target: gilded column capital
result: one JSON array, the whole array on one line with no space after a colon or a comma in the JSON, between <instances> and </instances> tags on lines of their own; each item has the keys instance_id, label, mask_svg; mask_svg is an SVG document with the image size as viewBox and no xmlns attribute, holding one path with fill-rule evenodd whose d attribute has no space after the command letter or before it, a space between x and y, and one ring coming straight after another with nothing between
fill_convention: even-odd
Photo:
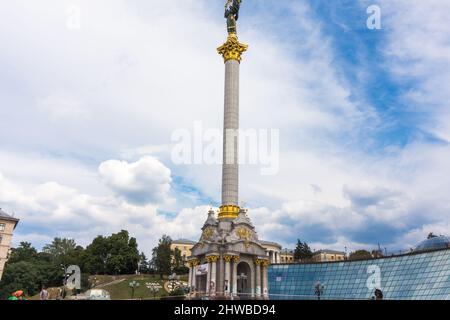
<instances>
[{"instance_id":1,"label":"gilded column capital","mask_svg":"<svg viewBox=\"0 0 450 320\"><path fill-rule=\"evenodd\" d=\"M236 34L230 34L228 37L226 42L221 46L217 49L218 53L223 56L225 63L229 60L235 60L239 62L241 61L241 59L242 53L246 52L248 48L248 45L240 43Z\"/></svg>"},{"instance_id":2,"label":"gilded column capital","mask_svg":"<svg viewBox=\"0 0 450 320\"><path fill-rule=\"evenodd\" d=\"M232 258L233 262L235 263L239 262L240 258L238 255L234 255Z\"/></svg>"},{"instance_id":3,"label":"gilded column capital","mask_svg":"<svg viewBox=\"0 0 450 320\"><path fill-rule=\"evenodd\" d=\"M218 255L211 255L206 257L206 261L209 263L216 262L218 261L219 257Z\"/></svg>"},{"instance_id":4,"label":"gilded column capital","mask_svg":"<svg viewBox=\"0 0 450 320\"><path fill-rule=\"evenodd\" d=\"M231 262L232 258L233 260L233 255L224 255L223 258L224 261L227 262Z\"/></svg>"},{"instance_id":5,"label":"gilded column capital","mask_svg":"<svg viewBox=\"0 0 450 320\"><path fill-rule=\"evenodd\" d=\"M262 266L267 267L270 263L268 259L262 259L258 258L256 259L255 260L255 264L258 265Z\"/></svg>"},{"instance_id":6,"label":"gilded column capital","mask_svg":"<svg viewBox=\"0 0 450 320\"><path fill-rule=\"evenodd\" d=\"M197 259L193 259L189 261L188 262L189 267L191 267L191 268L196 266L199 265L199 260Z\"/></svg>"}]
</instances>

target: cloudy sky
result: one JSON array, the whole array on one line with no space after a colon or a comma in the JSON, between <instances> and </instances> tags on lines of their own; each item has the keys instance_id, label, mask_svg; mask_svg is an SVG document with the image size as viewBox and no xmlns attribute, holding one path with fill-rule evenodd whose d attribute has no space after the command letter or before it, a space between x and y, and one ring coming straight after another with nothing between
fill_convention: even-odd
<instances>
[{"instance_id":1,"label":"cloudy sky","mask_svg":"<svg viewBox=\"0 0 450 320\"><path fill-rule=\"evenodd\" d=\"M126 229L138 239L141 249L148 253L162 233L197 240L209 206L220 205L220 165L176 165L171 158L173 132L181 129L192 130L195 122L201 122L204 128L222 129L224 65L214 49L226 39L222 0L72 0L0 1L0 207L21 219L14 237L14 244L28 240L39 248L56 236L74 238L82 245L89 244L93 237ZM243 0L239 22L240 40L251 45L241 65L241 123L244 128L280 130L280 170L276 175L262 176L258 165L243 165L241 171L240 192L261 237L292 248L297 238L308 241L313 248L349 249L384 247L391 251L412 247L429 233L450 234L450 88L450 2L438 0L334 0ZM381 7L382 30L369 30L366 25L368 5Z\"/></svg>"}]
</instances>

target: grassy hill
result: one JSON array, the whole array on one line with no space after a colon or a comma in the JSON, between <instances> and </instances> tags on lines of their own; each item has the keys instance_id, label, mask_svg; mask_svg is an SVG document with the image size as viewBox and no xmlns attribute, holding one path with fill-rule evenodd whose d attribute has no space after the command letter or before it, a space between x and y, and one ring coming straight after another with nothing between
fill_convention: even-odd
<instances>
[{"instance_id":1,"label":"grassy hill","mask_svg":"<svg viewBox=\"0 0 450 320\"><path fill-rule=\"evenodd\" d=\"M162 281L159 275L155 276L151 275L130 275L128 276L115 276L117 277L109 276L96 276L97 283L96 287L104 289L110 293L111 299L116 300L131 299L132 291L129 285L130 281L135 281L140 284L135 290L134 295L134 299L153 299L155 298L152 292L147 288L146 283L151 282L156 282L160 284L162 288L156 294L157 299L168 295L168 292L164 288L164 283L168 281L166 276ZM181 276L181 281L187 281L187 275L185 277ZM95 281L94 278L91 280Z\"/></svg>"},{"instance_id":2,"label":"grassy hill","mask_svg":"<svg viewBox=\"0 0 450 320\"><path fill-rule=\"evenodd\" d=\"M152 292L147 288L146 283L152 282L156 282L160 284L162 288L156 294L156 299L163 297L168 296L168 292L164 289L164 285L169 279L165 276L162 281L159 275L121 275L117 276L101 275L97 275L95 276L90 276L89 279L90 283L94 285L94 288L100 288L109 292L112 300L122 300L131 299L132 291L129 285L130 281L135 281L139 283L139 287L135 288L134 299L141 299L146 300L155 298ZM55 293L51 297L56 296L58 289L56 288L48 288L48 292ZM39 294L38 294L30 298L32 300L39 300ZM187 281L187 275L185 276L181 276L180 280Z\"/></svg>"}]
</instances>

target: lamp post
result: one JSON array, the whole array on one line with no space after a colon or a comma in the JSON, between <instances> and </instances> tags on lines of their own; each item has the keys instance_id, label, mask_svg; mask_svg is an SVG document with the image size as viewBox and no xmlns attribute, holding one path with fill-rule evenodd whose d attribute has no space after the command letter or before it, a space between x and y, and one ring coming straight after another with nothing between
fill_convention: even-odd
<instances>
[{"instance_id":1,"label":"lamp post","mask_svg":"<svg viewBox=\"0 0 450 320\"><path fill-rule=\"evenodd\" d=\"M320 299L321 301L321 295L323 294L324 286L319 282L321 281L318 281L315 286L315 293L319 301Z\"/></svg>"},{"instance_id":2,"label":"lamp post","mask_svg":"<svg viewBox=\"0 0 450 320\"><path fill-rule=\"evenodd\" d=\"M157 283L146 283L146 286L150 291L153 295L153 296L156 301L156 295L162 287Z\"/></svg>"},{"instance_id":3,"label":"lamp post","mask_svg":"<svg viewBox=\"0 0 450 320\"><path fill-rule=\"evenodd\" d=\"M135 288L139 287L141 285L138 282L134 281L133 281L129 283L130 288L131 286L132 294L131 299L134 299Z\"/></svg>"},{"instance_id":4,"label":"lamp post","mask_svg":"<svg viewBox=\"0 0 450 320\"><path fill-rule=\"evenodd\" d=\"M169 276L169 280L171 281L171 293L172 295L175 289L176 280L177 282L180 278L180 276L175 273L173 273L173 274Z\"/></svg>"}]
</instances>

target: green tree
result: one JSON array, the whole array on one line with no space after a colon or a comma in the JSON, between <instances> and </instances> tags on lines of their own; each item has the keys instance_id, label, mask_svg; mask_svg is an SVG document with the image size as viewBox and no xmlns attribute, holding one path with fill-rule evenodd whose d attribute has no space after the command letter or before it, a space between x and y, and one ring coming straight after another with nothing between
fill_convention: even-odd
<instances>
[{"instance_id":1,"label":"green tree","mask_svg":"<svg viewBox=\"0 0 450 320\"><path fill-rule=\"evenodd\" d=\"M34 263L29 261L22 261L11 264L7 264L1 283L0 290L0 295L4 297L13 292L19 290L23 290L26 295L34 295L39 289L39 281L37 281L39 276L38 271Z\"/></svg>"},{"instance_id":2,"label":"green tree","mask_svg":"<svg viewBox=\"0 0 450 320\"><path fill-rule=\"evenodd\" d=\"M172 271L178 274L186 274L189 272L189 268L188 268L184 265L184 261L182 255L181 256L181 251L177 248L175 248L172 253L173 258L172 261Z\"/></svg>"},{"instance_id":3,"label":"green tree","mask_svg":"<svg viewBox=\"0 0 450 320\"><path fill-rule=\"evenodd\" d=\"M109 237L98 236L93 241L86 249L83 255L83 268L93 274L128 274L135 273L138 267L140 256L136 239L132 237L130 239L128 231L122 230L120 233L113 234Z\"/></svg>"},{"instance_id":4,"label":"green tree","mask_svg":"<svg viewBox=\"0 0 450 320\"><path fill-rule=\"evenodd\" d=\"M36 249L28 242L21 242L17 248L13 248L11 249L11 253L9 259L9 263L13 263L21 261L31 261L37 258L38 257L38 253Z\"/></svg>"},{"instance_id":5,"label":"green tree","mask_svg":"<svg viewBox=\"0 0 450 320\"><path fill-rule=\"evenodd\" d=\"M51 244L48 244L43 247L43 252L49 254L51 258L56 265L61 265L65 267L72 265L80 265L81 261L80 260L82 253L85 250L81 247L76 245L76 241L72 239L60 238L54 238Z\"/></svg>"},{"instance_id":6,"label":"green tree","mask_svg":"<svg viewBox=\"0 0 450 320\"><path fill-rule=\"evenodd\" d=\"M53 287L63 285L64 269L71 265L79 265L82 271L81 279L82 289L86 291L90 286L88 279L88 274L128 274L133 273L137 270L140 256L136 239L130 236L127 231L123 230L108 237L97 236L86 249L77 245L73 239L55 238L51 243L44 246L43 250L39 253L29 242L22 242L18 247L11 250L10 258L6 265L0 287L0 297L5 297L15 291L24 290L26 294L32 295L38 292L42 286Z\"/></svg>"},{"instance_id":7,"label":"green tree","mask_svg":"<svg viewBox=\"0 0 450 320\"><path fill-rule=\"evenodd\" d=\"M138 267L141 256L138 249L138 246L136 238L132 237L130 237L128 243L127 253L126 260L126 267L127 273L133 273L138 270ZM128 236L128 231L127 234Z\"/></svg>"},{"instance_id":8,"label":"green tree","mask_svg":"<svg viewBox=\"0 0 450 320\"><path fill-rule=\"evenodd\" d=\"M108 239L109 245L109 251L110 255L106 265L107 272L110 274L128 274L135 273L138 267L138 263L140 258L137 242L135 238L130 238L128 231L123 230L116 234L111 235Z\"/></svg>"},{"instance_id":9,"label":"green tree","mask_svg":"<svg viewBox=\"0 0 450 320\"><path fill-rule=\"evenodd\" d=\"M111 255L110 252L108 238L101 236L97 236L92 242L86 249L83 258L83 269L87 272L93 275L102 274L106 274L107 272L106 266Z\"/></svg>"},{"instance_id":10,"label":"green tree","mask_svg":"<svg viewBox=\"0 0 450 320\"><path fill-rule=\"evenodd\" d=\"M354 260L371 259L372 257L372 256L370 252L366 250L358 250L349 254L349 260Z\"/></svg>"},{"instance_id":11,"label":"green tree","mask_svg":"<svg viewBox=\"0 0 450 320\"><path fill-rule=\"evenodd\" d=\"M298 261L302 261L306 260L306 261L312 258L313 254L309 246L306 242L303 242L298 239L296 247L294 251L294 259Z\"/></svg>"},{"instance_id":12,"label":"green tree","mask_svg":"<svg viewBox=\"0 0 450 320\"><path fill-rule=\"evenodd\" d=\"M6 264L2 280L0 283L0 297L5 297L15 291L22 290L28 295L32 295L38 292L42 286L57 286L62 284L63 276L63 270L58 266L54 264L49 254L41 252L40 253L28 243L22 242L18 248L13 249L9 260Z\"/></svg>"},{"instance_id":13,"label":"green tree","mask_svg":"<svg viewBox=\"0 0 450 320\"><path fill-rule=\"evenodd\" d=\"M152 263L158 274L160 274L161 280L163 277L163 275L167 275L171 273L172 269L172 255L171 248L172 240L168 235L163 235L159 241L158 246L153 249Z\"/></svg>"},{"instance_id":14,"label":"green tree","mask_svg":"<svg viewBox=\"0 0 450 320\"><path fill-rule=\"evenodd\" d=\"M139 270L140 272L145 274L149 273L149 263L145 254L143 253L145 252L141 252L140 257L139 266Z\"/></svg>"},{"instance_id":15,"label":"green tree","mask_svg":"<svg viewBox=\"0 0 450 320\"><path fill-rule=\"evenodd\" d=\"M173 257L173 269L177 269L181 267L183 263L183 260L181 255L181 251L177 248L175 248L172 253Z\"/></svg>"}]
</instances>

